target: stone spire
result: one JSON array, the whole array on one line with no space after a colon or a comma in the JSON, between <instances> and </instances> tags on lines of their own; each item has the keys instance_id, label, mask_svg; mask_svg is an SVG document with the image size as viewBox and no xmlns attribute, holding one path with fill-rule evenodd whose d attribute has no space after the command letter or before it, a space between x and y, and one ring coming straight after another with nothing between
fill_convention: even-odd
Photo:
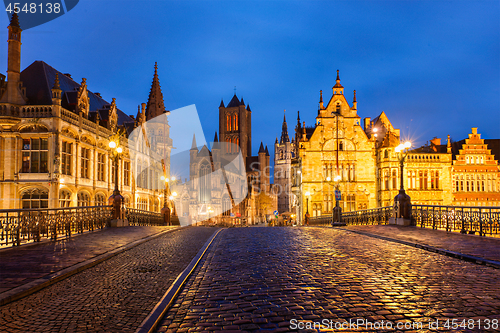
<instances>
[{"instance_id":1,"label":"stone spire","mask_svg":"<svg viewBox=\"0 0 500 333\"><path fill-rule=\"evenodd\" d=\"M447 153L451 153L452 151L452 149L450 136L449 134L447 137Z\"/></svg>"},{"instance_id":2,"label":"stone spire","mask_svg":"<svg viewBox=\"0 0 500 333\"><path fill-rule=\"evenodd\" d=\"M164 101L158 77L157 70L157 64L155 61L155 68L153 80L148 100L146 110L146 120L152 119L164 113L165 111Z\"/></svg>"},{"instance_id":3,"label":"stone spire","mask_svg":"<svg viewBox=\"0 0 500 333\"><path fill-rule=\"evenodd\" d=\"M282 132L280 142L280 144L286 143L290 141L289 139L287 125L286 120L286 116L284 113L284 118L282 126Z\"/></svg>"},{"instance_id":4,"label":"stone spire","mask_svg":"<svg viewBox=\"0 0 500 333\"><path fill-rule=\"evenodd\" d=\"M52 94L52 104L55 105L61 105L61 95L62 91L60 87L60 85L58 73L56 73L55 81L54 85L51 90Z\"/></svg>"},{"instance_id":5,"label":"stone spire","mask_svg":"<svg viewBox=\"0 0 500 333\"><path fill-rule=\"evenodd\" d=\"M336 83L333 88L333 91L334 95L337 94L343 94L343 90L344 88L340 83L339 70L337 70L337 74Z\"/></svg>"},{"instance_id":6,"label":"stone spire","mask_svg":"<svg viewBox=\"0 0 500 333\"><path fill-rule=\"evenodd\" d=\"M319 104L320 110L323 110L324 108L324 104L322 94L322 90L320 90L320 99Z\"/></svg>"},{"instance_id":7,"label":"stone spire","mask_svg":"<svg viewBox=\"0 0 500 333\"><path fill-rule=\"evenodd\" d=\"M7 81L7 88L2 97L0 94L0 103L9 103L21 105L26 104L26 100L20 86L21 51L21 34L22 30L19 23L18 14L13 12L8 29L8 48Z\"/></svg>"},{"instance_id":8,"label":"stone spire","mask_svg":"<svg viewBox=\"0 0 500 333\"><path fill-rule=\"evenodd\" d=\"M354 90L353 105L353 109L357 109L357 105L356 94L356 90Z\"/></svg>"}]
</instances>

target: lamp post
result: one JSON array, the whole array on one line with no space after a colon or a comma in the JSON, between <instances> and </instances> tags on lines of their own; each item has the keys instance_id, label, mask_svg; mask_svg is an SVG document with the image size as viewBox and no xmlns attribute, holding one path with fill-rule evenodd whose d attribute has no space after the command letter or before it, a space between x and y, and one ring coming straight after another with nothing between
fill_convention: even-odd
<instances>
[{"instance_id":1,"label":"lamp post","mask_svg":"<svg viewBox=\"0 0 500 333\"><path fill-rule=\"evenodd\" d=\"M407 142L401 144L396 147L395 150L399 155L400 171L400 187L399 194L394 198L395 214L395 219L399 218L403 220L397 220L396 224L408 225L410 221L411 217L411 200L409 196L405 193L404 186L404 177L403 179L404 171L404 160L408 154L408 150L411 146L411 144L408 140Z\"/></svg>"},{"instance_id":2,"label":"lamp post","mask_svg":"<svg viewBox=\"0 0 500 333\"><path fill-rule=\"evenodd\" d=\"M306 208L305 221L304 221L306 226L309 222L309 218L310 214L309 216L308 206L309 198L311 194L308 190L305 194L306 198Z\"/></svg>"},{"instance_id":3,"label":"lamp post","mask_svg":"<svg viewBox=\"0 0 500 333\"><path fill-rule=\"evenodd\" d=\"M112 217L111 226L124 226L128 225L127 221L122 216L121 208L123 201L123 197L120 193L119 188L119 179L118 172L119 156L122 154L123 150L119 145L119 137L115 136L109 143L109 147L111 150L114 163L115 175L114 179L115 185L113 195L109 198L108 203L113 206L113 213Z\"/></svg>"},{"instance_id":4,"label":"lamp post","mask_svg":"<svg viewBox=\"0 0 500 333\"><path fill-rule=\"evenodd\" d=\"M337 216L337 222L341 223L341 207L339 206L340 196L337 201L337 193L341 194L340 193L339 180L340 182L341 177L338 175L334 177L335 184L331 184L331 177L328 176L326 179L329 185L334 186L335 188L335 202L336 200L335 208L332 209L332 226L334 225L335 221L335 216Z\"/></svg>"}]
</instances>

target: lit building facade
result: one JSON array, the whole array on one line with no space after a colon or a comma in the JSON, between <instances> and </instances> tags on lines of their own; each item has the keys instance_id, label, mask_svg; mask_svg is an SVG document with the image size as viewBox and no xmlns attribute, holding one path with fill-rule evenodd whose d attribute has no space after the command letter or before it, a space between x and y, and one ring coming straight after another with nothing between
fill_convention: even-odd
<instances>
[{"instance_id":1,"label":"lit building facade","mask_svg":"<svg viewBox=\"0 0 500 333\"><path fill-rule=\"evenodd\" d=\"M0 87L0 196L0 209L41 208L55 208L77 206L107 205L114 188L115 172L119 177L119 188L127 206L144 210L159 211L162 206L160 189L163 185L159 179L162 173L161 158L169 160L171 141L161 146L162 150L157 152L141 151L141 142L129 142L128 137L133 130L142 126L149 120L165 112L157 75L156 67L148 103L140 106L136 119L119 110L114 97L111 103L104 100L99 94L89 91L85 77L80 83L75 82L69 74L63 74L42 61L36 61L21 72L21 30L16 13L9 24L7 81L1 74ZM123 149L116 170L113 162L109 142L118 138ZM168 128L165 128L165 135L168 140Z\"/></svg>"},{"instance_id":2,"label":"lit building facade","mask_svg":"<svg viewBox=\"0 0 500 333\"><path fill-rule=\"evenodd\" d=\"M325 107L321 91L318 111L314 125L308 127L298 119L296 129L296 156L291 162L291 195L297 195L298 204L294 211L302 219L307 212L312 217L332 214L332 210L335 205L334 190L341 190L340 206L344 212L393 205L395 197L401 188L400 162L401 155L394 149L400 144L400 130L394 128L384 112L375 118L364 118L362 122L357 112L356 90L354 94L352 105L348 103L337 71L337 78L330 101ZM404 161L403 185L413 204L448 205L500 206L500 197L499 181L500 169L496 157L487 145L498 147L499 140L482 140L474 127L469 138L459 144L452 143L449 136L446 145L441 145L440 139L435 138L426 146L410 150ZM333 181L338 176L340 181Z\"/></svg>"}]
</instances>

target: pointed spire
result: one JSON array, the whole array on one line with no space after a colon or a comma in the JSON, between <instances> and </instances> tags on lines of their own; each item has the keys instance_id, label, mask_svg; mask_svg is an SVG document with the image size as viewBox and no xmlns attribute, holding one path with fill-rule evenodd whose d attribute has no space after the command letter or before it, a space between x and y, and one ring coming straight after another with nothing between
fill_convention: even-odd
<instances>
[{"instance_id":1,"label":"pointed spire","mask_svg":"<svg viewBox=\"0 0 500 333\"><path fill-rule=\"evenodd\" d=\"M212 142L218 142L218 140L217 131L215 132L214 141Z\"/></svg>"},{"instance_id":2,"label":"pointed spire","mask_svg":"<svg viewBox=\"0 0 500 333\"><path fill-rule=\"evenodd\" d=\"M275 143L276 144L278 144L278 140L276 136Z\"/></svg>"},{"instance_id":3,"label":"pointed spire","mask_svg":"<svg viewBox=\"0 0 500 333\"><path fill-rule=\"evenodd\" d=\"M192 145L191 150L198 150L196 142L195 134L193 134Z\"/></svg>"},{"instance_id":4,"label":"pointed spire","mask_svg":"<svg viewBox=\"0 0 500 333\"><path fill-rule=\"evenodd\" d=\"M354 103L356 103L357 102L356 97L356 90L354 90L353 104Z\"/></svg>"},{"instance_id":5,"label":"pointed spire","mask_svg":"<svg viewBox=\"0 0 500 333\"><path fill-rule=\"evenodd\" d=\"M224 108L225 106L222 98L221 97L221 102L219 107L222 108L220 107Z\"/></svg>"},{"instance_id":6,"label":"pointed spire","mask_svg":"<svg viewBox=\"0 0 500 333\"><path fill-rule=\"evenodd\" d=\"M447 153L451 153L452 152L451 141L450 135L448 135L447 138Z\"/></svg>"},{"instance_id":7,"label":"pointed spire","mask_svg":"<svg viewBox=\"0 0 500 333\"><path fill-rule=\"evenodd\" d=\"M324 104L322 94L322 90L320 90L320 99L319 103L320 109L324 109Z\"/></svg>"},{"instance_id":8,"label":"pointed spire","mask_svg":"<svg viewBox=\"0 0 500 333\"><path fill-rule=\"evenodd\" d=\"M262 141L261 142L258 153L260 154L261 153L265 153L265 151Z\"/></svg>"},{"instance_id":9,"label":"pointed spire","mask_svg":"<svg viewBox=\"0 0 500 333\"><path fill-rule=\"evenodd\" d=\"M243 98L242 96L241 100L240 105L245 105Z\"/></svg>"},{"instance_id":10,"label":"pointed spire","mask_svg":"<svg viewBox=\"0 0 500 333\"><path fill-rule=\"evenodd\" d=\"M357 107L356 92L356 90L354 90L353 105L352 109L355 109L356 111Z\"/></svg>"},{"instance_id":11,"label":"pointed spire","mask_svg":"<svg viewBox=\"0 0 500 333\"><path fill-rule=\"evenodd\" d=\"M12 15L9 26L14 27L20 28L19 20L18 15L18 14L14 12Z\"/></svg>"},{"instance_id":12,"label":"pointed spire","mask_svg":"<svg viewBox=\"0 0 500 333\"><path fill-rule=\"evenodd\" d=\"M54 85L52 89L60 89L60 85L58 73L56 73L55 81Z\"/></svg>"},{"instance_id":13,"label":"pointed spire","mask_svg":"<svg viewBox=\"0 0 500 333\"><path fill-rule=\"evenodd\" d=\"M287 126L285 114L284 113L284 118L282 126L282 132L280 140L280 144L286 143L290 141L289 139ZM286 110L283 111L286 112Z\"/></svg>"},{"instance_id":14,"label":"pointed spire","mask_svg":"<svg viewBox=\"0 0 500 333\"><path fill-rule=\"evenodd\" d=\"M343 88L343 87L340 83L339 70L337 70L337 74L336 83L334 87L332 88ZM343 90L341 90L340 92L341 94Z\"/></svg>"},{"instance_id":15,"label":"pointed spire","mask_svg":"<svg viewBox=\"0 0 500 333\"><path fill-rule=\"evenodd\" d=\"M265 147L265 152L266 156L270 156L267 144Z\"/></svg>"},{"instance_id":16,"label":"pointed spire","mask_svg":"<svg viewBox=\"0 0 500 333\"><path fill-rule=\"evenodd\" d=\"M249 105L248 103L246 110L250 112L251 112L251 110Z\"/></svg>"},{"instance_id":17,"label":"pointed spire","mask_svg":"<svg viewBox=\"0 0 500 333\"><path fill-rule=\"evenodd\" d=\"M158 70L157 62L155 62L154 71L154 75L148 100L147 104L146 113L146 120L152 119L162 114L166 111L164 105L164 101L162 92L158 77L157 68Z\"/></svg>"}]
</instances>

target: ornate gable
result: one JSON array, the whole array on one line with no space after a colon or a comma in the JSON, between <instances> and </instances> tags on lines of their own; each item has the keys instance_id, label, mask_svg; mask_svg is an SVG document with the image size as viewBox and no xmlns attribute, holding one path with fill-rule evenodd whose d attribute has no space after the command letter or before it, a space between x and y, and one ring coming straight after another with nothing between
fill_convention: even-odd
<instances>
[{"instance_id":1,"label":"ornate gable","mask_svg":"<svg viewBox=\"0 0 500 333\"><path fill-rule=\"evenodd\" d=\"M87 119L90 109L90 104L86 82L86 78L83 78L82 81L80 88L78 89L77 96L77 112L83 112L83 116Z\"/></svg>"}]
</instances>

